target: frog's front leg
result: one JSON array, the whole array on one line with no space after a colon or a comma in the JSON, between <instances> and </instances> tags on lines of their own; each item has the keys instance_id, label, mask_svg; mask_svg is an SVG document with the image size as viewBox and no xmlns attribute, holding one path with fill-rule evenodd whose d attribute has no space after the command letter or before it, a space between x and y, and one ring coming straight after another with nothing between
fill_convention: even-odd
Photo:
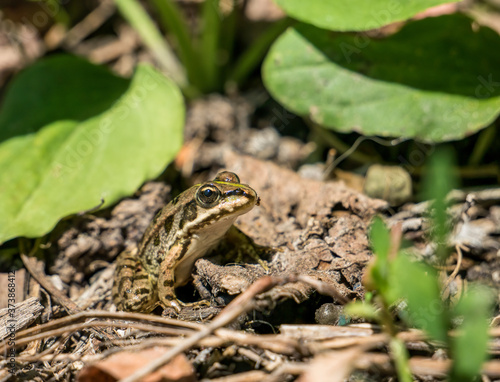
<instances>
[{"instance_id":1,"label":"frog's front leg","mask_svg":"<svg viewBox=\"0 0 500 382\"><path fill-rule=\"evenodd\" d=\"M266 273L269 273L269 268L265 260L261 257L274 250L272 249L274 248L262 246L257 244L243 232L235 226L233 224L226 233L222 242L222 251L226 253L226 257L234 258L235 263L243 263L243 255L247 255L259 263Z\"/></svg>"},{"instance_id":2,"label":"frog's front leg","mask_svg":"<svg viewBox=\"0 0 500 382\"><path fill-rule=\"evenodd\" d=\"M117 259L114 281L112 292L113 300L118 310L134 312L149 312L153 310L157 304L157 295L154 291L154 287L149 275L144 269L138 257L137 248L122 252Z\"/></svg>"},{"instance_id":3,"label":"frog's front leg","mask_svg":"<svg viewBox=\"0 0 500 382\"><path fill-rule=\"evenodd\" d=\"M176 312L180 312L181 307L185 304L178 300L175 293L175 269L182 256L184 255L183 246L179 244L174 244L165 259L161 264L158 279L158 294L161 305L165 308L174 308Z\"/></svg>"}]
</instances>

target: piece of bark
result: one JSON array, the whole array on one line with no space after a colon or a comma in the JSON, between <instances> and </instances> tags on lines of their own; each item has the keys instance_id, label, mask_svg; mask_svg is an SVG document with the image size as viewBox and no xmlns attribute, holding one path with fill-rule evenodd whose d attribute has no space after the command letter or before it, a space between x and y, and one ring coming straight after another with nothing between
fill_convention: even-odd
<instances>
[{"instance_id":1,"label":"piece of bark","mask_svg":"<svg viewBox=\"0 0 500 382\"><path fill-rule=\"evenodd\" d=\"M370 337L377 331L371 327L347 326L319 325L280 325L280 333L284 336L306 342L322 340L334 338L363 337Z\"/></svg>"},{"instance_id":2,"label":"piece of bark","mask_svg":"<svg viewBox=\"0 0 500 382\"><path fill-rule=\"evenodd\" d=\"M12 334L15 343L15 333L31 324L33 322L39 317L44 308L36 297L33 297L16 304L10 305L6 308L0 310L0 342Z\"/></svg>"},{"instance_id":3,"label":"piece of bark","mask_svg":"<svg viewBox=\"0 0 500 382\"><path fill-rule=\"evenodd\" d=\"M26 277L26 273L24 269L20 269L5 273L0 273L0 309L7 308L9 303L18 303L22 302L25 298L25 291L24 289ZM14 295L15 302L11 301L12 297L12 292Z\"/></svg>"}]
</instances>

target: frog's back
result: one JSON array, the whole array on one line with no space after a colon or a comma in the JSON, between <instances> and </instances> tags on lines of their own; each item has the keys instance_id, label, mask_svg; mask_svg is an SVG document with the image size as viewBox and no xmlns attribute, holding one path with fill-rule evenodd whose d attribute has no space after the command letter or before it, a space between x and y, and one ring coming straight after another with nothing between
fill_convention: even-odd
<instances>
[{"instance_id":1,"label":"frog's back","mask_svg":"<svg viewBox=\"0 0 500 382\"><path fill-rule=\"evenodd\" d=\"M199 184L190 188L174 199L159 211L145 232L139 246L139 252L143 265L147 270L153 279L157 279L160 265L164 260L171 248L178 239L178 234L185 222L194 218L192 213L196 207L193 197Z\"/></svg>"}]
</instances>

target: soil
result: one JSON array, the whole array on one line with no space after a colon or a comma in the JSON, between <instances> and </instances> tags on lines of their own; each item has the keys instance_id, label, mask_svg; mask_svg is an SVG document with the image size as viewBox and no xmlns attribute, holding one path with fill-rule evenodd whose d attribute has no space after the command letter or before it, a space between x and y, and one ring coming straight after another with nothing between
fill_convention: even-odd
<instances>
[{"instance_id":1,"label":"soil","mask_svg":"<svg viewBox=\"0 0 500 382\"><path fill-rule=\"evenodd\" d=\"M216 95L197 101L189 109L185 144L175 163L158 180L146 183L135 195L118 203L115 207L94 213L83 213L60 223L49 240L53 260L46 263L50 280L81 309L114 311L110 293L113 280L114 260L126 247L137 243L156 212L181 191L177 182L167 181L182 176L186 185L212 178L221 169L235 171L244 183L250 184L257 192L261 200L260 205L238 219L236 226L250 240L265 263L265 268L245 253L242 262L226 258L225 251L235 243L223 241L210 255L197 261L193 271L193 283L179 290L178 295L192 302L201 298L211 301L211 306L189 307L169 316L186 321L204 322L213 319L236 296L247 290L263 276L286 277L290 275L306 275L333 288L348 301L364 299L363 274L372 257L368 236L368 230L373 217L378 214L384 218L389 226L401 225L404 237L413 243L413 254L432 262L433 243L428 240L430 227L428 219L429 203L407 204L395 209L382 199L374 199L346 186L343 181L314 179L311 174L321 174L322 164L315 165L321 171L312 171L309 164L306 178L296 166L309 154L308 145L293 137L284 137L271 127L260 129L249 126L251 108L247 99L229 99ZM459 272L450 284L450 294L459 294L469 281L481 281L499 290L498 252L500 248L498 199L480 193L474 198L458 195L449 213L455 227L449 245L461 245L468 250ZM257 334L275 333L287 325L321 324L336 325L347 320L342 308L343 300L321 296L308 282L287 282L258 295L255 309L231 322L230 328L250 330ZM210 379L228 372L208 367L215 361L210 358L200 362L203 347L189 351L178 369L187 369L187 375L194 377L192 365L196 365L198 376ZM45 376L61 372L76 375L75 363L68 360L46 368L38 366L18 380L40 380ZM94 345L85 349L98 349L102 357L114 348L111 343L81 328L77 343L81 346L91 338ZM50 306L46 294L37 294L45 310L38 320L39 325L66 314L57 304ZM106 371L106 360L85 368L78 380L85 381L95 377L95 368L106 375L115 375L117 365ZM273 146L265 139L250 148L242 145L242 141L251 142L251 137L270 136L270 130L275 138ZM221 357L242 372L249 362L225 356ZM443 276L455 268L456 254L450 257L448 270L443 270ZM60 354L75 353L75 345L65 344ZM115 341L121 334L114 330L103 333ZM285 145L295 146L288 158L282 149ZM136 338L155 338L155 335L136 334ZM46 343L35 345L41 350L50 346ZM118 358L121 366L125 358ZM161 308L155 314L162 315ZM259 357L267 358L259 351Z\"/></svg>"},{"instance_id":2,"label":"soil","mask_svg":"<svg viewBox=\"0 0 500 382\"><path fill-rule=\"evenodd\" d=\"M197 261L193 270L193 282L178 292L183 299L194 301L202 298L211 302L210 306L193 308L189 306L179 312L154 311L152 317L166 320L156 328L127 327L116 317L109 318L117 327L74 327L27 343L18 353L18 375L0 374L0 380L40 381L45 380L116 380L120 369L131 363L120 350L125 346L138 351L141 346L152 348L151 353L140 353L141 365L165 353L165 346L172 347L193 331L206 327L235 297L252 288L264 276L271 276L275 286L257 295L255 306L231 320L229 328L215 331L169 363L166 373L170 379L213 379L244 372L246 380L259 379L285 365L288 369L277 376L289 380L312 358L316 344L309 343L316 335L323 340L350 336L352 341L381 334L375 326L332 326L350 320L343 312L343 302L365 299L364 272L373 257L368 237L369 228L375 214L381 216L391 228L399 225L414 257L433 263L435 243L429 240L431 228L429 220L430 203L405 203L396 207L381 199L371 198L363 193L359 175L348 176L338 169L325 178L326 164L313 159L323 155L319 145L307 139L308 129L294 116L276 110L263 88L257 86L246 93L229 96L209 95L191 103L188 108L184 145L176 160L159 178L144 184L136 194L105 210L83 213L63 220L45 240L43 249L46 278L54 289L32 279L26 293L28 318L16 331L44 324L85 310L115 312L111 297L115 258L126 248L137 244L156 212L188 186L214 177L222 168L237 173L242 181L256 190L261 200L260 205L238 219L236 226L264 261L259 263L248 253L243 253L243 259L227 259L226 250L236 244L225 240L207 256ZM451 195L450 219L453 228L448 242L449 248L461 248L464 257L449 284L449 296L458 296L468 283L479 281L500 291L500 193L497 189ZM115 56L102 58L98 36L72 46L66 39L66 47L103 60L118 73L128 73L138 59L152 60L140 45L137 38L127 27L121 26L116 40L121 48ZM337 356L347 360L357 356L370 365L354 374L351 380L390 380L394 371L382 339L377 353L360 356L345 344ZM15 72L46 52L48 46L39 37L23 41L27 55L21 57L5 37L0 43L8 47L9 57L0 67L0 83L6 83ZM418 337L410 343L428 358L439 355ZM457 266L458 251L454 250L441 272L446 279ZM318 294L315 282L335 291L334 298ZM284 335L287 325L299 325L304 332ZM287 134L291 123L301 126L294 135ZM69 298L76 306L66 306L63 298ZM327 330L329 335L319 336L319 330ZM60 328L70 324L56 321ZM152 347L158 344L164 346L159 350Z\"/></svg>"}]
</instances>

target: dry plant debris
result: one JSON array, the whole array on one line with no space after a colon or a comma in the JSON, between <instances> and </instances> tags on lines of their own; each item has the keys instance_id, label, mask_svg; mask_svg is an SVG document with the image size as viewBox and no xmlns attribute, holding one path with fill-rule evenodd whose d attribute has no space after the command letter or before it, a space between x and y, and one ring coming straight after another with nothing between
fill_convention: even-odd
<instances>
[{"instance_id":1,"label":"dry plant debris","mask_svg":"<svg viewBox=\"0 0 500 382\"><path fill-rule=\"evenodd\" d=\"M389 225L400 224L405 238L411 240L417 255L429 258L434 244L428 241L429 222L427 218L430 203L407 204L389 218L389 204L346 187L341 181L324 181L302 177L294 170L313 148L293 138L283 138L272 128L252 129L246 121L252 105L242 99L231 100L215 95L197 102L191 109L186 128L186 144L175 162L181 173L195 182L210 178L220 169L234 171L257 191L262 201L261 205L239 219L236 226L253 241L266 263L265 268L247 255L242 262L224 258L224 243L208 257L198 260L193 271L195 288L201 296L218 304L206 308L182 310L177 319L150 315L113 312L110 296L115 257L126 247L138 241L156 211L172 198L172 188L163 182L148 182L135 196L119 203L113 209L95 214L85 213L61 223L50 239L47 249L56 257L47 274L41 262L25 258L26 264L47 294L37 295L44 307L41 316L39 305L31 305L30 315L38 318L35 326L16 331L18 370L32 369L19 375L19 380L41 381L67 374L80 380L139 380L148 373L150 380L195 380L199 377L217 381L277 381L300 375L301 381L320 380L321 374L341 380L354 371L383 380L395 374L390 356L385 353L389 339L374 325L333 326L343 314L342 307L348 300L364 298L362 273L372 256L366 232L374 215L384 214ZM469 279L482 279L497 287L500 279L496 274L499 218L498 195L494 190L487 193L478 192L473 199L461 194L450 195L456 204L449 211L456 225L449 244L457 246L456 255L442 271L450 294L465 282L457 271L466 269ZM420 331L407 331L399 334L409 349L427 357L411 357L409 366L418 378L442 378L450 365L448 359L430 359L436 351ZM331 325L296 325L294 320L308 322L301 310L302 305L314 311L317 321ZM490 378L500 377L500 364L493 359L484 365L483 373ZM490 353L500 353L500 332L493 326ZM258 334L239 330L257 322L271 334ZM294 315L278 310L284 300L292 300ZM136 378L123 368L132 364L129 357L138 362ZM149 351L161 353L152 366L153 357ZM0 345L0 352L9 348L4 340ZM314 291L330 297L321 300ZM475 240L478 230L484 240ZM156 368L160 374L149 374ZM486 261L476 262L472 256ZM6 381L9 374L0 374ZM253 143L244 147L243 141ZM161 376L166 369L168 377Z\"/></svg>"},{"instance_id":2,"label":"dry plant debris","mask_svg":"<svg viewBox=\"0 0 500 382\"><path fill-rule=\"evenodd\" d=\"M35 280L27 298L15 305L16 323L17 369L21 372L13 378L7 371L8 338L0 342L0 381L117 380L129 374L126 368L137 362L138 372L158 355L158 372L150 374L142 380L205 380L233 382L289 380L298 375L300 381L344 380L355 369L366 379L393 380L393 364L386 352L388 338L374 325L280 325L279 334L258 334L237 329L252 321L265 321L267 316L256 316L256 309L272 312L280 302L289 299L316 310L316 322L333 323L342 313L342 304L351 299L363 298L362 273L371 256L366 232L371 219L377 212L389 215L387 202L367 197L344 186L342 182L325 182L298 176L304 174L320 180L324 166L311 165L298 168L315 148L313 144L279 134L271 119L258 122L259 129L251 127L249 117L268 95L259 90L254 96L226 98L216 94L193 102L189 110L185 131L186 144L175 161L180 174L194 182L211 178L221 167L233 171L258 191L263 204L238 220L238 228L262 247L267 270L257 263L227 263L218 249L212 258L198 260L193 274L198 294L222 304L205 310L183 311L177 319L149 315L112 312L110 293L115 257L126 247L138 241L156 211L171 199L173 182L151 182L144 185L137 195L120 203L111 210L94 214L86 213L63 222L44 245L55 259L48 264L25 257L25 263ZM144 50L136 33L125 24L114 25L111 35L93 34L116 13L114 1L101 0L93 10L70 30L61 30L58 23L38 34L20 23L5 24L0 33L0 83L47 52L61 48L99 63L108 63L115 72L128 76L139 61L153 62L151 55ZM478 280L500 289L500 189L474 192L474 197L458 191L449 196L455 202L450 211L455 227L449 243L457 250L442 271L449 294L458 294L468 280ZM411 241L416 256L432 260L434 244L427 239L430 226L427 216L430 203L402 205L387 221L392 226L401 224L404 237ZM399 333L407 348L421 355L410 359L411 370L418 380L444 379L451 363L426 340L424 333L412 330ZM247 8L248 18L261 20L281 16L269 0L251 0ZM491 321L490 355L500 355L500 315ZM495 358L483 365L483 380L500 379L500 363ZM10 312L0 309L0 340L8 334L4 329ZM282 313L280 324L300 317L300 306L294 305L293 317ZM316 304L314 290L329 296L330 303ZM196 323L185 320L202 321L215 316L211 323ZM235 294L239 296L223 310ZM278 324L267 323L275 331ZM36 10L36 3L27 5Z\"/></svg>"},{"instance_id":3,"label":"dry plant debris","mask_svg":"<svg viewBox=\"0 0 500 382\"><path fill-rule=\"evenodd\" d=\"M83 369L79 374L77 380L79 382L88 382L95 381L116 380L124 378L142 367L166 352L166 348L156 347L135 352L122 352L115 354L104 360L88 366ZM177 381L188 382L192 382L196 381L194 370L191 364L183 354L177 356L170 362L166 365L141 380L145 382L172 382Z\"/></svg>"},{"instance_id":4,"label":"dry plant debris","mask_svg":"<svg viewBox=\"0 0 500 382\"><path fill-rule=\"evenodd\" d=\"M0 341L5 339L13 332L17 332L31 324L39 317L44 308L36 297L32 297L16 304L15 303L13 308L9 309L9 308L0 309ZM13 315L8 313L13 312Z\"/></svg>"},{"instance_id":5,"label":"dry plant debris","mask_svg":"<svg viewBox=\"0 0 500 382\"><path fill-rule=\"evenodd\" d=\"M259 245L274 248L268 274L279 276L294 274L308 275L318 280L324 281L336 287L342 295L350 299L362 297L361 279L363 268L371 257L366 232L370 220L376 212L384 210L387 206L386 202L369 198L338 183L317 181L302 178L292 171L248 156L242 156L228 150L224 156L224 168L230 168L237 172L244 181L250 183L262 199L261 205L239 219L237 226ZM264 275L265 271L257 265L235 266L218 266L206 260L201 260L195 264L202 281L208 282L213 290L235 294L240 293L256 280ZM311 292L311 288L300 283L287 285L274 289L260 298L275 302L292 297L297 303L304 301Z\"/></svg>"}]
</instances>

